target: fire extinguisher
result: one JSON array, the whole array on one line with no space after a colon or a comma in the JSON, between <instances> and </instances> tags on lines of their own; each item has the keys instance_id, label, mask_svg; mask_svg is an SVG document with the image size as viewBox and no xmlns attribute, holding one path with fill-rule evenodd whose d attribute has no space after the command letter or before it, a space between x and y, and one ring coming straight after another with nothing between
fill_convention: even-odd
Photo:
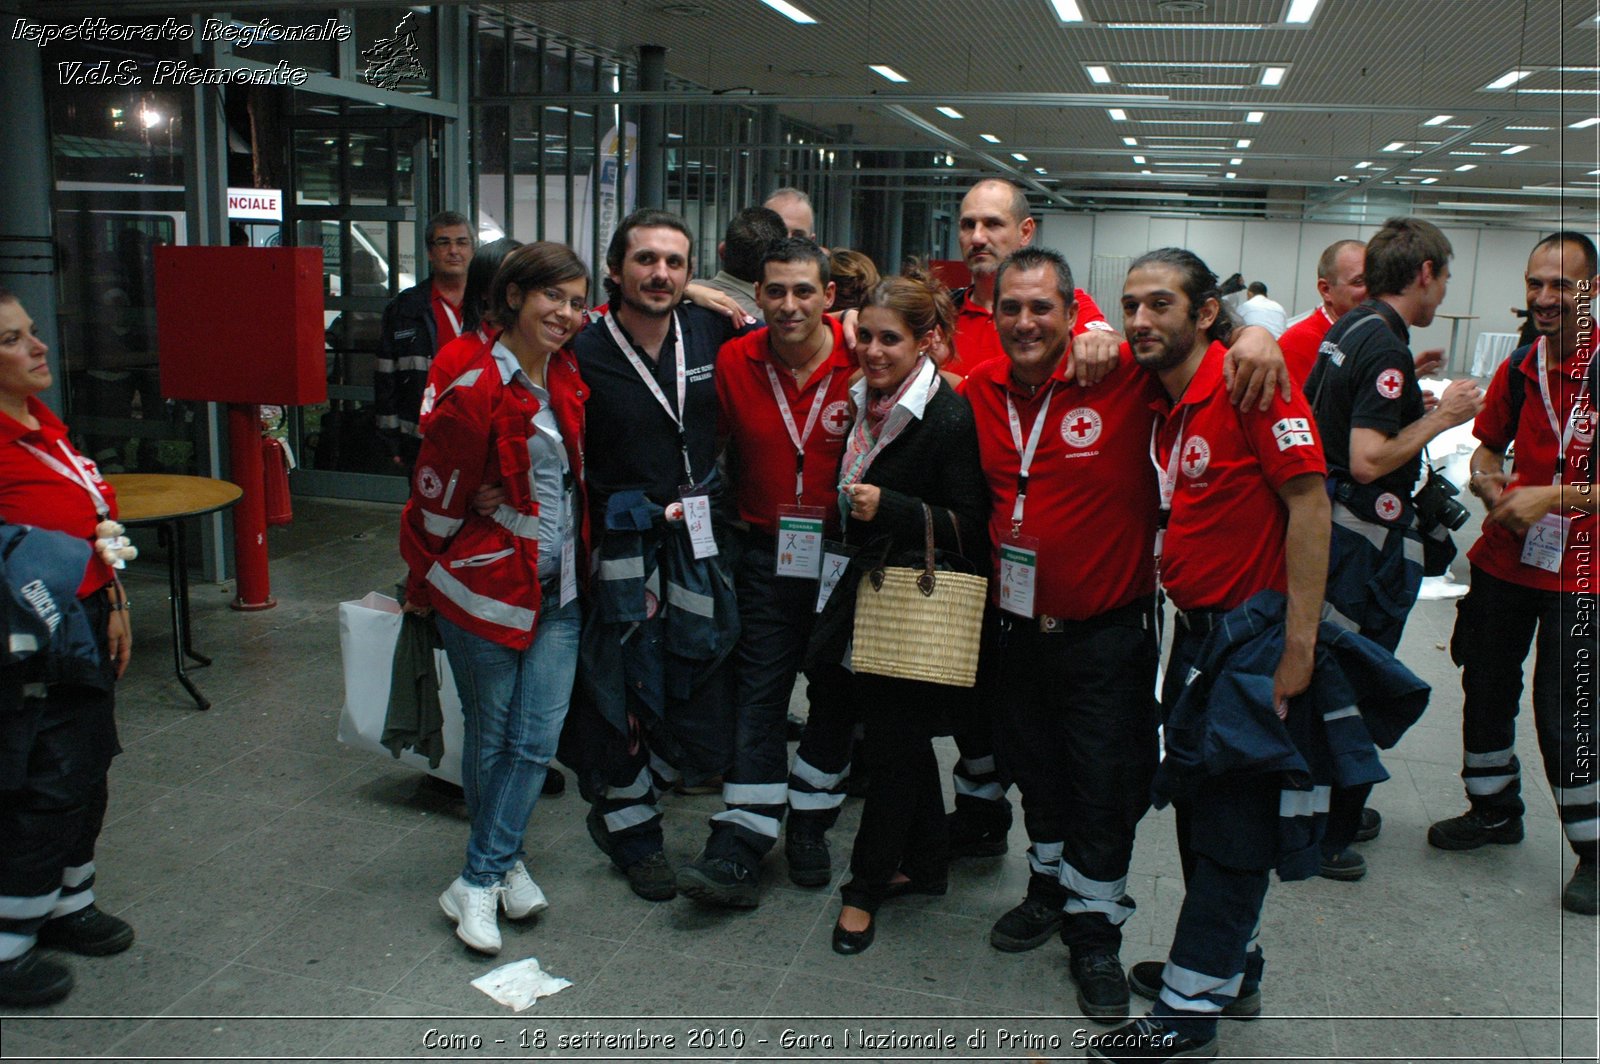
<instances>
[{"instance_id":1,"label":"fire extinguisher","mask_svg":"<svg viewBox=\"0 0 1600 1064\"><path fill-rule=\"evenodd\" d=\"M269 412L279 408L263 407L262 414L264 431L262 436L264 484L263 497L265 502L266 524L270 526L289 525L293 517L287 472L294 467L293 455L286 441L266 433ZM281 409L277 415L281 423Z\"/></svg>"}]
</instances>

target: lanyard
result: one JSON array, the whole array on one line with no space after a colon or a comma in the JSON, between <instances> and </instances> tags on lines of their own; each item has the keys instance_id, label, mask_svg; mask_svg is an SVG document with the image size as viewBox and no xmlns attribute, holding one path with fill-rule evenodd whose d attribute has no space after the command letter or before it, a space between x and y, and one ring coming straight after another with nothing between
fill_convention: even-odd
<instances>
[{"instance_id":1,"label":"lanyard","mask_svg":"<svg viewBox=\"0 0 1600 1064\"><path fill-rule=\"evenodd\" d=\"M618 325L613 313L606 315L604 320L613 339L657 402L676 426L685 472L685 485L695 484L682 413L685 407L687 380L685 354L678 314L672 316L677 404L676 412L652 374L636 352L635 346Z\"/></svg>"},{"instance_id":2,"label":"lanyard","mask_svg":"<svg viewBox=\"0 0 1600 1064\"><path fill-rule=\"evenodd\" d=\"M462 325L461 319L445 298L439 297L438 302L443 310L455 336L459 337L461 333Z\"/></svg>"},{"instance_id":3,"label":"lanyard","mask_svg":"<svg viewBox=\"0 0 1600 1064\"><path fill-rule=\"evenodd\" d=\"M1158 457L1157 446L1157 437L1160 426L1159 422L1152 425L1149 449L1150 460L1158 476L1160 496L1160 506L1163 526L1166 516L1171 510L1176 486L1188 411L1186 407L1180 417L1178 431L1167 464L1163 467Z\"/></svg>"},{"instance_id":4,"label":"lanyard","mask_svg":"<svg viewBox=\"0 0 1600 1064\"><path fill-rule=\"evenodd\" d=\"M1546 360L1547 338L1542 335L1538 341L1538 372L1540 393L1553 433L1559 438L1555 461L1555 474L1558 479L1563 475L1566 462L1566 452L1575 434L1579 420L1579 411L1584 406L1588 391L1589 375L1585 373L1579 393L1570 410L1565 429L1561 428L1550 392Z\"/></svg>"},{"instance_id":5,"label":"lanyard","mask_svg":"<svg viewBox=\"0 0 1600 1064\"><path fill-rule=\"evenodd\" d=\"M1031 466L1039 443L1055 385L1052 381L1032 426L1029 437L1025 446L1022 437L1020 419L1011 395L1007 390L1006 401L1011 436L1020 459L1016 498L1014 504L1012 519L1012 532L1014 536L1020 534Z\"/></svg>"},{"instance_id":6,"label":"lanyard","mask_svg":"<svg viewBox=\"0 0 1600 1064\"><path fill-rule=\"evenodd\" d=\"M109 512L109 507L103 496L84 471L77 458L67 447L64 441L57 440L57 445L67 460L66 465L51 455L25 442L18 440L20 445L53 471L85 489L93 501L97 516L104 518Z\"/></svg>"},{"instance_id":7,"label":"lanyard","mask_svg":"<svg viewBox=\"0 0 1600 1064\"><path fill-rule=\"evenodd\" d=\"M830 385L836 370L831 370L826 378L818 384L803 434L798 430L777 373L771 364L767 362L765 366L774 397L791 441L796 449L795 492L797 504L802 500L805 447L817 423Z\"/></svg>"}]
</instances>

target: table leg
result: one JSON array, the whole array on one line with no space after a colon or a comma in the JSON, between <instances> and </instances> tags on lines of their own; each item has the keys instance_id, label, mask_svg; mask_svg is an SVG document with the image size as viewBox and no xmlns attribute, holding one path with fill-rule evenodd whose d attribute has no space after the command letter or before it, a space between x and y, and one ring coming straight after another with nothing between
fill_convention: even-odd
<instances>
[{"instance_id":1,"label":"table leg","mask_svg":"<svg viewBox=\"0 0 1600 1064\"><path fill-rule=\"evenodd\" d=\"M184 653L200 667L212 665L212 659L196 651L192 645L192 631L189 596L189 585L186 562L187 554L187 535L184 524L180 521L175 524L178 541L178 553L182 563L179 569L179 583L182 597L179 609L182 620L183 641L182 646Z\"/></svg>"},{"instance_id":2,"label":"table leg","mask_svg":"<svg viewBox=\"0 0 1600 1064\"><path fill-rule=\"evenodd\" d=\"M168 553L170 611L173 628L173 654L176 677L195 701L199 710L209 710L211 703L188 677L184 655L190 641L188 621L186 538L183 533L181 519L162 523L160 528Z\"/></svg>"},{"instance_id":3,"label":"table leg","mask_svg":"<svg viewBox=\"0 0 1600 1064\"><path fill-rule=\"evenodd\" d=\"M1456 376L1457 365L1455 359L1456 343L1461 319L1452 319L1449 347L1446 359L1446 374L1452 378Z\"/></svg>"}]
</instances>

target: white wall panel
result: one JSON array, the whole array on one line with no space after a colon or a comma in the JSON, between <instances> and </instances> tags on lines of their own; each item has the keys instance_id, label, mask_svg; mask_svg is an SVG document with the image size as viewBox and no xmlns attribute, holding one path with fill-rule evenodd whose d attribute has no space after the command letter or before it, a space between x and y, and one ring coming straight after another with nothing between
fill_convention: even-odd
<instances>
[{"instance_id":1,"label":"white wall panel","mask_svg":"<svg viewBox=\"0 0 1600 1064\"><path fill-rule=\"evenodd\" d=\"M1297 290L1300 252L1300 222L1250 221L1244 226L1243 261L1239 269L1246 284L1258 279L1268 286L1270 297L1288 307L1284 298ZM1217 271L1222 279L1232 271Z\"/></svg>"},{"instance_id":2,"label":"white wall panel","mask_svg":"<svg viewBox=\"0 0 1600 1064\"><path fill-rule=\"evenodd\" d=\"M1239 270L1245 222L1238 220L1191 219L1188 223L1184 243L1180 245L1192 251L1206 262L1221 277L1226 277Z\"/></svg>"}]
</instances>

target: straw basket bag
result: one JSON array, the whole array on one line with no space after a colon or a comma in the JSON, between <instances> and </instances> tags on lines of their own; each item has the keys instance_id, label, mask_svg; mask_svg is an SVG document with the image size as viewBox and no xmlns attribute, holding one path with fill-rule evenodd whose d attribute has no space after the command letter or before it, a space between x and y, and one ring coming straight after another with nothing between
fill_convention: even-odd
<instances>
[{"instance_id":1,"label":"straw basket bag","mask_svg":"<svg viewBox=\"0 0 1600 1064\"><path fill-rule=\"evenodd\" d=\"M851 668L856 672L969 688L975 685L981 630L988 582L983 576L935 569L935 551L931 509L923 503L925 523L925 560L922 568L879 566L867 572L859 585L855 607Z\"/></svg>"}]
</instances>

